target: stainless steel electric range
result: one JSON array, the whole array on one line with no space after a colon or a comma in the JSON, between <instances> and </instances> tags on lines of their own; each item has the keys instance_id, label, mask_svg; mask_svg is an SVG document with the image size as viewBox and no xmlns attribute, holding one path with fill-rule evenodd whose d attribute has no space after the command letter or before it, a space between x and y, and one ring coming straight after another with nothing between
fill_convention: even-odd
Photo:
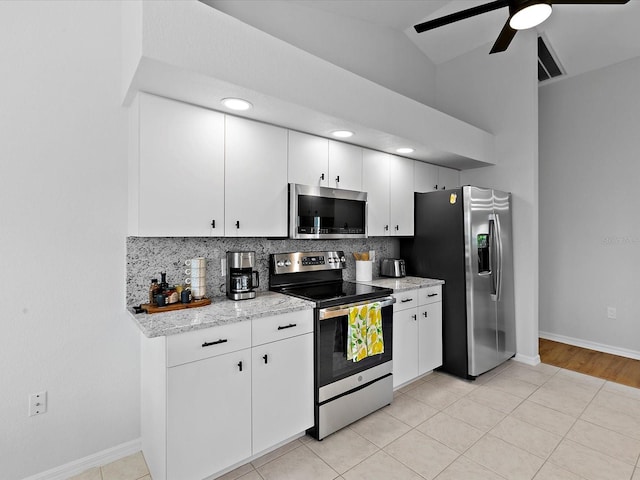
<instances>
[{"instance_id":1,"label":"stainless steel electric range","mask_svg":"<svg viewBox=\"0 0 640 480\"><path fill-rule=\"evenodd\" d=\"M342 272L346 265L346 259L342 251L277 253L270 255L270 290L294 296L315 302L314 348L315 424L308 432L317 439L321 439L380 408L391 403L393 396L392 362L393 314L393 300L391 289L342 280ZM383 352L368 355L358 361L348 360L349 313L355 308L372 305L381 312Z\"/></svg>"}]
</instances>

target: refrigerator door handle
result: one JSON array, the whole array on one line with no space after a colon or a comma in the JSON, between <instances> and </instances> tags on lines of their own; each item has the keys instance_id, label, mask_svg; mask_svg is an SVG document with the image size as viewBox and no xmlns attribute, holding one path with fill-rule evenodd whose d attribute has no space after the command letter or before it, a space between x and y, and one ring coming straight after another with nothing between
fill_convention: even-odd
<instances>
[{"instance_id":1,"label":"refrigerator door handle","mask_svg":"<svg viewBox=\"0 0 640 480\"><path fill-rule=\"evenodd\" d=\"M489 221L489 275L491 279L491 291L490 296L492 301L497 301L497 294L496 275L497 271L495 263L496 263L497 251L496 247L497 243L496 230L496 222L494 214L489 214ZM494 248L496 251L494 254Z\"/></svg>"},{"instance_id":2,"label":"refrigerator door handle","mask_svg":"<svg viewBox=\"0 0 640 480\"><path fill-rule=\"evenodd\" d=\"M500 301L502 290L503 256L502 234L499 214L495 213L494 216L495 218L496 234L497 243L496 241L497 261L497 271L496 292L496 296L495 300Z\"/></svg>"}]
</instances>

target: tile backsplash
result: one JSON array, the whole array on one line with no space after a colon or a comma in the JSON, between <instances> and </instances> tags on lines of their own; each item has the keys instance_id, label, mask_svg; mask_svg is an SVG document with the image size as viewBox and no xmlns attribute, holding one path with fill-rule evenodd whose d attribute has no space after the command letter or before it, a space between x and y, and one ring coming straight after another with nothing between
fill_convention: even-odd
<instances>
[{"instance_id":1,"label":"tile backsplash","mask_svg":"<svg viewBox=\"0 0 640 480\"><path fill-rule=\"evenodd\" d=\"M395 238L373 237L363 239L317 240L270 239L264 238L187 238L127 237L127 276L126 299L127 305L136 305L148 302L148 290L151 279L156 277L160 282L160 271L167 272L167 282L171 285L185 283L184 262L187 258L204 257L207 261L207 297L225 296L225 277L221 270L221 260L226 257L226 251L254 251L260 279L259 291L268 291L269 261L269 254L302 251L344 250L347 261L347 267L343 272L343 279L348 280L355 280L355 261L352 253L374 250L376 255L376 261L373 266L373 277L379 276L379 260L383 258L396 258L399 254L399 240Z\"/></svg>"}]
</instances>

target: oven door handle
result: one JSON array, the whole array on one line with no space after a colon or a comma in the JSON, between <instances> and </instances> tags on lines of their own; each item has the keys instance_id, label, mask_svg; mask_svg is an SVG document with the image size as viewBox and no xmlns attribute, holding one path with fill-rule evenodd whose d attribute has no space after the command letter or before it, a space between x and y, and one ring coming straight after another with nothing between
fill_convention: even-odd
<instances>
[{"instance_id":1,"label":"oven door handle","mask_svg":"<svg viewBox=\"0 0 640 480\"><path fill-rule=\"evenodd\" d=\"M369 301L357 302L345 305L320 309L319 312L319 320L324 320L341 316L348 315L350 308L365 305L372 303L379 303L381 308L394 304L396 301L395 297L390 296L379 299L373 299Z\"/></svg>"}]
</instances>

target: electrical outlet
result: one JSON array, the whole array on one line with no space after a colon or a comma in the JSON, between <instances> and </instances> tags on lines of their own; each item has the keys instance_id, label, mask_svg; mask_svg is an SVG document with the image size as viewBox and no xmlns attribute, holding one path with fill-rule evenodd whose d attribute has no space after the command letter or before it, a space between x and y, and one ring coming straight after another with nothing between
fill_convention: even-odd
<instances>
[{"instance_id":1,"label":"electrical outlet","mask_svg":"<svg viewBox=\"0 0 640 480\"><path fill-rule=\"evenodd\" d=\"M617 312L615 307L607 307L607 317L610 319L616 319L617 317Z\"/></svg>"},{"instance_id":2,"label":"electrical outlet","mask_svg":"<svg viewBox=\"0 0 640 480\"><path fill-rule=\"evenodd\" d=\"M226 274L226 258L221 258L221 276L225 276Z\"/></svg>"},{"instance_id":3,"label":"electrical outlet","mask_svg":"<svg viewBox=\"0 0 640 480\"><path fill-rule=\"evenodd\" d=\"M29 416L33 416L41 414L46 413L47 409L47 394L46 390L41 392L35 393L29 395Z\"/></svg>"}]
</instances>

